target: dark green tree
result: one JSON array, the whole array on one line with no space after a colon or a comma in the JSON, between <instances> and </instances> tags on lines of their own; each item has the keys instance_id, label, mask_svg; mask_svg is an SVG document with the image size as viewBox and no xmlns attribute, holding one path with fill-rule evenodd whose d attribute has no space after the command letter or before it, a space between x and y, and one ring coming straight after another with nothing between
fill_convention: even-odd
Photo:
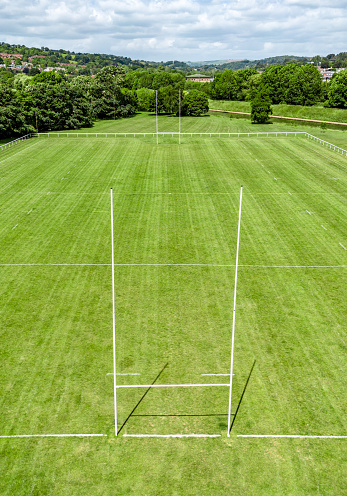
<instances>
[{"instance_id":1,"label":"dark green tree","mask_svg":"<svg viewBox=\"0 0 347 496\"><path fill-rule=\"evenodd\" d=\"M26 115L12 90L0 84L0 138L13 138L35 132L35 129L27 122Z\"/></svg>"},{"instance_id":2,"label":"dark green tree","mask_svg":"<svg viewBox=\"0 0 347 496\"><path fill-rule=\"evenodd\" d=\"M255 93L251 101L251 122L255 124L262 124L269 123L269 117L272 113L271 104L271 99L268 92L263 89L261 89Z\"/></svg>"},{"instance_id":3,"label":"dark green tree","mask_svg":"<svg viewBox=\"0 0 347 496\"><path fill-rule=\"evenodd\" d=\"M216 75L214 79L211 84L210 93L212 99L231 100L236 100L241 90L240 82L236 76L234 71L229 69L221 73Z\"/></svg>"},{"instance_id":4,"label":"dark green tree","mask_svg":"<svg viewBox=\"0 0 347 496\"><path fill-rule=\"evenodd\" d=\"M196 90L192 90L185 95L181 105L181 109L182 115L191 116L200 116L208 112L209 108L208 102L208 98L206 94L200 91Z\"/></svg>"},{"instance_id":5,"label":"dark green tree","mask_svg":"<svg viewBox=\"0 0 347 496\"><path fill-rule=\"evenodd\" d=\"M329 85L328 96L328 100L327 105L330 107L347 108L347 69L335 74L334 74L331 81Z\"/></svg>"},{"instance_id":6,"label":"dark green tree","mask_svg":"<svg viewBox=\"0 0 347 496\"><path fill-rule=\"evenodd\" d=\"M65 80L63 76L59 73L58 73L51 71L44 71L35 75L32 79L30 83L30 84L34 85L39 84L52 85L50 86L56 85L61 83Z\"/></svg>"},{"instance_id":7,"label":"dark green tree","mask_svg":"<svg viewBox=\"0 0 347 496\"><path fill-rule=\"evenodd\" d=\"M135 112L136 106L136 97L134 93L132 100L129 93L124 93L121 90L124 85L125 78L125 74L123 70L117 66L106 66L96 76L93 91L93 106L95 115L101 119L116 119L127 115L131 115Z\"/></svg>"},{"instance_id":8,"label":"dark green tree","mask_svg":"<svg viewBox=\"0 0 347 496\"><path fill-rule=\"evenodd\" d=\"M303 66L295 66L295 69L290 78L288 87L285 93L285 101L287 104L309 106L314 104L320 101L322 94L322 83L320 74L316 67L312 65L307 65Z\"/></svg>"}]
</instances>

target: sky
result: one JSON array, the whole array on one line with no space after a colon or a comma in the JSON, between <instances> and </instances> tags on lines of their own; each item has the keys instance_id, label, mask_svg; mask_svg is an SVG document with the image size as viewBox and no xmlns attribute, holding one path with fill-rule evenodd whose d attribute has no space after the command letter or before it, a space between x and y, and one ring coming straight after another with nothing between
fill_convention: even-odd
<instances>
[{"instance_id":1,"label":"sky","mask_svg":"<svg viewBox=\"0 0 347 496\"><path fill-rule=\"evenodd\" d=\"M278 55L291 55L312 56L347 51L347 0L162 0L0 0L0 42L37 47L45 46L54 49L63 49L77 52L102 53L126 56L136 60L167 61L171 60L190 61L257 59Z\"/></svg>"}]
</instances>

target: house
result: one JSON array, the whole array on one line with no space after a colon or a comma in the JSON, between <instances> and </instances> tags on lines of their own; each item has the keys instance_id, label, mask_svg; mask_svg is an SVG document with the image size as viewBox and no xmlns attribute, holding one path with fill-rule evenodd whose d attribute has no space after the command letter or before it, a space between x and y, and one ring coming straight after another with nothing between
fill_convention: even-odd
<instances>
[{"instance_id":1,"label":"house","mask_svg":"<svg viewBox=\"0 0 347 496\"><path fill-rule=\"evenodd\" d=\"M344 70L343 68L331 69L332 68L325 69L327 68L321 68L319 65L317 68L320 73L323 82L330 82L334 74Z\"/></svg>"}]
</instances>

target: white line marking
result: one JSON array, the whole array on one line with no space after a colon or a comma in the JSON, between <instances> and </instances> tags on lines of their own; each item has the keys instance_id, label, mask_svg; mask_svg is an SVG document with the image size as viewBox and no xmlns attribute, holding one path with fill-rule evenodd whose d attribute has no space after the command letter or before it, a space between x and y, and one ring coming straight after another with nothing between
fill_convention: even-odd
<instances>
[{"instance_id":1,"label":"white line marking","mask_svg":"<svg viewBox=\"0 0 347 496\"><path fill-rule=\"evenodd\" d=\"M311 439L347 439L347 436L319 435L246 435L238 434L237 437L250 438L298 438L302 439L306 438Z\"/></svg>"},{"instance_id":2,"label":"white line marking","mask_svg":"<svg viewBox=\"0 0 347 496\"><path fill-rule=\"evenodd\" d=\"M292 196L292 193L288 192L290 196L291 194Z\"/></svg>"},{"instance_id":3,"label":"white line marking","mask_svg":"<svg viewBox=\"0 0 347 496\"><path fill-rule=\"evenodd\" d=\"M307 210L305 211L310 215L312 215L312 213Z\"/></svg>"},{"instance_id":4,"label":"white line marking","mask_svg":"<svg viewBox=\"0 0 347 496\"><path fill-rule=\"evenodd\" d=\"M117 376L138 376L141 374L139 373L116 373ZM113 377L114 373L108 373L105 375L112 375Z\"/></svg>"},{"instance_id":5,"label":"white line marking","mask_svg":"<svg viewBox=\"0 0 347 496\"><path fill-rule=\"evenodd\" d=\"M342 248L344 248L344 250L347 250L347 248L341 243L339 243Z\"/></svg>"},{"instance_id":6,"label":"white line marking","mask_svg":"<svg viewBox=\"0 0 347 496\"><path fill-rule=\"evenodd\" d=\"M224 386L228 387L231 385L224 383L226 384L163 384L141 385L117 385L116 388L159 388L178 387L216 387Z\"/></svg>"},{"instance_id":7,"label":"white line marking","mask_svg":"<svg viewBox=\"0 0 347 496\"><path fill-rule=\"evenodd\" d=\"M121 264L114 264L119 267L136 266L141 267L145 266L164 267L168 266L199 267L235 267L235 264L187 264L181 263L173 264L175 263L159 264L123 263ZM98 266L102 267L105 266L107 267L112 265L108 263L36 263L0 263L0 266L40 266L44 267L57 266ZM239 267L258 268L343 268L347 267L347 265L266 265L254 264L256 265L248 264L239 265Z\"/></svg>"},{"instance_id":8,"label":"white line marking","mask_svg":"<svg viewBox=\"0 0 347 496\"><path fill-rule=\"evenodd\" d=\"M177 195L236 195L239 193L229 192L186 192L166 193L154 192L150 193L140 192L115 192L114 195L136 196L137 195L166 195L170 194ZM79 193L69 192L53 191L46 194L67 195L104 195L109 194L104 192L77 192ZM294 195L344 195L347 193L345 192L295 192ZM246 195L265 195L269 196L276 195L285 195L288 193L280 192L254 192L252 193L243 193ZM33 191L29 191L29 193L41 194L42 192Z\"/></svg>"},{"instance_id":9,"label":"white line marking","mask_svg":"<svg viewBox=\"0 0 347 496\"><path fill-rule=\"evenodd\" d=\"M144 438L144 437L155 438L214 438L221 437L221 435L219 434L212 435L210 434L170 434L166 435L152 434L124 434L123 437Z\"/></svg>"},{"instance_id":10,"label":"white line marking","mask_svg":"<svg viewBox=\"0 0 347 496\"><path fill-rule=\"evenodd\" d=\"M18 154L24 151L25 152L30 148L34 146L38 143L38 141L33 144L29 146L24 148L23 150L19 150L18 152L7 156L7 157L0 161L0 163L2 163Z\"/></svg>"},{"instance_id":11,"label":"white line marking","mask_svg":"<svg viewBox=\"0 0 347 496\"><path fill-rule=\"evenodd\" d=\"M277 181L277 178L275 176L274 179L275 180Z\"/></svg>"},{"instance_id":12,"label":"white line marking","mask_svg":"<svg viewBox=\"0 0 347 496\"><path fill-rule=\"evenodd\" d=\"M11 229L13 230L19 225L17 224Z\"/></svg>"},{"instance_id":13,"label":"white line marking","mask_svg":"<svg viewBox=\"0 0 347 496\"><path fill-rule=\"evenodd\" d=\"M325 230L327 230L327 228L325 228L322 224L321 227Z\"/></svg>"},{"instance_id":14,"label":"white line marking","mask_svg":"<svg viewBox=\"0 0 347 496\"><path fill-rule=\"evenodd\" d=\"M0 438L24 438L43 437L107 437L107 435L105 434L32 434L30 435L10 435L0 436Z\"/></svg>"}]
</instances>

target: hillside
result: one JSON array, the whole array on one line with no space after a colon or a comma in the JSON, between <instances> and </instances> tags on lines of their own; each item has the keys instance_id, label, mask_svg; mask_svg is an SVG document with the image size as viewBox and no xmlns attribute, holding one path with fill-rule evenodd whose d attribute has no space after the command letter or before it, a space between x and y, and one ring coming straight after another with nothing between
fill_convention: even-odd
<instances>
[{"instance_id":1,"label":"hillside","mask_svg":"<svg viewBox=\"0 0 347 496\"><path fill-rule=\"evenodd\" d=\"M227 69L240 70L238 69L254 68L261 70L273 64L302 63L312 62L323 67L347 67L347 52L343 52L336 55L332 54L325 56L304 57L292 55L275 56L257 60L234 60L230 59L194 62L190 61L186 62L174 60L157 62L140 60L134 60L125 56L109 54L83 53L60 49L54 50L47 47L28 47L24 45L0 42L0 63L9 64L10 59L14 60L17 66L24 65L28 67L39 67L43 69L50 67L63 69L70 74L94 74L104 67L110 65L120 65L125 67L129 70L144 69L151 71L161 68L177 70L188 74L196 71L209 73L223 71Z\"/></svg>"}]
</instances>

